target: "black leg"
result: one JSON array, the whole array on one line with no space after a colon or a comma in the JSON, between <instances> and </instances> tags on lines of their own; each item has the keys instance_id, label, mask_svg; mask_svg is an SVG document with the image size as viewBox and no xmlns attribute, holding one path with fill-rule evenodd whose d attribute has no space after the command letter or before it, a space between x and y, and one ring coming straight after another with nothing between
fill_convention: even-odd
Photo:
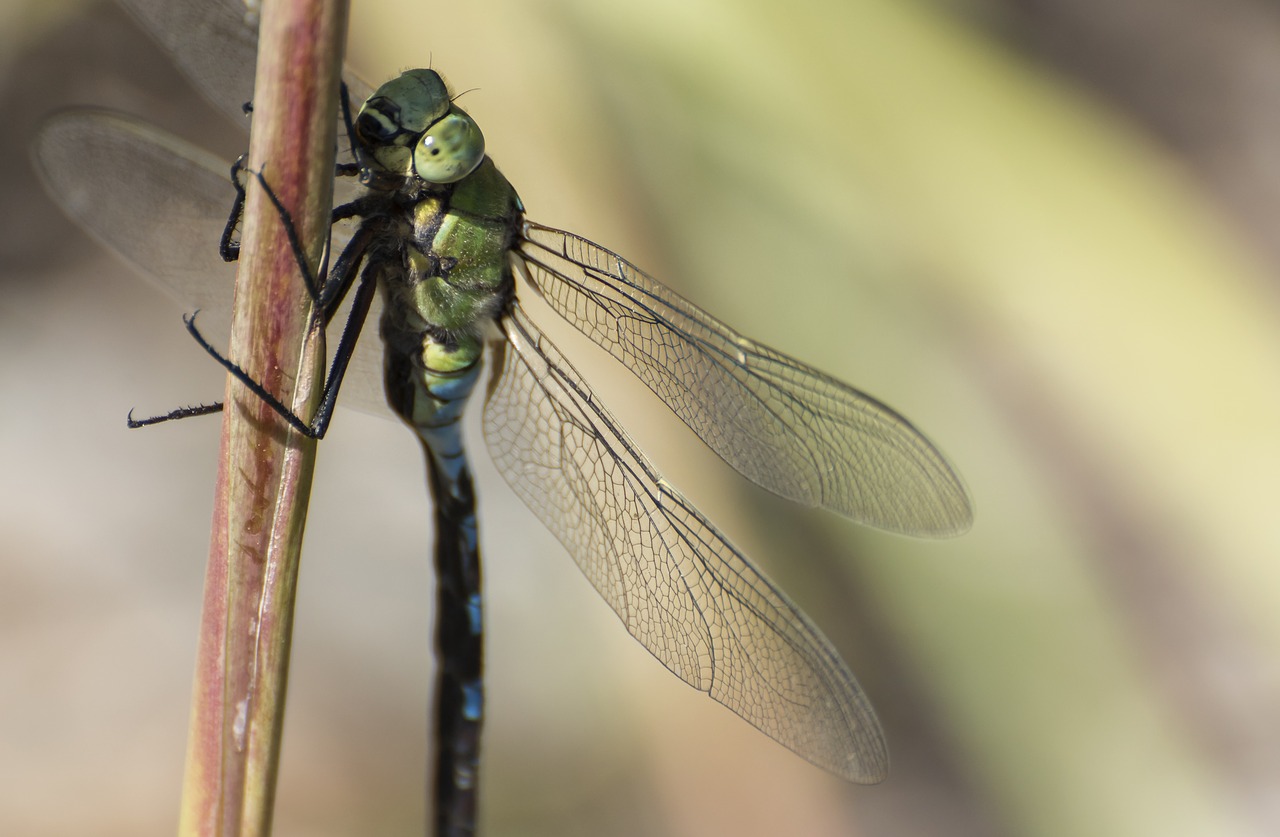
<instances>
[{"instance_id":1,"label":"black leg","mask_svg":"<svg viewBox=\"0 0 1280 837\"><path fill-rule=\"evenodd\" d=\"M333 359L322 396L321 403L312 424L319 434L318 438L322 437L328 426L336 403L336 399L371 305L377 286L374 265L367 265L362 273L353 301L352 307L338 344L333 353Z\"/></svg>"},{"instance_id":2,"label":"black leg","mask_svg":"<svg viewBox=\"0 0 1280 837\"><path fill-rule=\"evenodd\" d=\"M188 330L200 346L231 374L299 432L313 439L323 439L331 420L341 386L376 291L376 277L372 268L366 266L357 289L352 308L333 358L315 417L310 423L304 421L239 366L225 357L206 340L195 325L195 315L183 318ZM221 409L221 404L176 410L168 415L135 422L130 417L130 427L140 427L173 419L206 414Z\"/></svg>"},{"instance_id":3,"label":"black leg","mask_svg":"<svg viewBox=\"0 0 1280 837\"><path fill-rule=\"evenodd\" d=\"M144 419L134 419L132 409L128 414L127 425L131 430L170 421L212 414L221 412L223 408L223 402L215 402L207 405L200 405L178 408L164 415L151 417Z\"/></svg>"},{"instance_id":4,"label":"black leg","mask_svg":"<svg viewBox=\"0 0 1280 837\"><path fill-rule=\"evenodd\" d=\"M339 164L337 174L344 176L357 175L362 167L359 157L359 145L354 128L349 91L345 81L341 81L339 101L341 114L351 154L355 161L351 164Z\"/></svg>"},{"instance_id":5,"label":"black leg","mask_svg":"<svg viewBox=\"0 0 1280 837\"><path fill-rule=\"evenodd\" d=\"M347 294L372 241L373 231L366 226L361 226L343 250L321 289L319 303L327 327Z\"/></svg>"},{"instance_id":6,"label":"black leg","mask_svg":"<svg viewBox=\"0 0 1280 837\"><path fill-rule=\"evenodd\" d=\"M253 172L254 176L257 180L275 209L276 213L282 224L297 266L313 302L319 306L320 300L321 278L311 270L297 230L291 217L261 172ZM326 259L322 259L321 276L325 272L324 263Z\"/></svg>"},{"instance_id":7,"label":"black leg","mask_svg":"<svg viewBox=\"0 0 1280 837\"><path fill-rule=\"evenodd\" d=\"M226 358L206 340L195 325L196 313L188 317L184 315L184 322L189 332L201 347L216 360L234 377L290 424L294 429L310 438L320 439L324 433L315 430L275 397L238 365Z\"/></svg>"},{"instance_id":8,"label":"black leg","mask_svg":"<svg viewBox=\"0 0 1280 837\"><path fill-rule=\"evenodd\" d=\"M230 178L236 192L236 196L226 225L219 242L219 252L222 259L226 262L238 261L240 246L240 242L235 237L242 219L246 192L241 177L245 167L245 156L241 155L232 166L230 172Z\"/></svg>"}]
</instances>

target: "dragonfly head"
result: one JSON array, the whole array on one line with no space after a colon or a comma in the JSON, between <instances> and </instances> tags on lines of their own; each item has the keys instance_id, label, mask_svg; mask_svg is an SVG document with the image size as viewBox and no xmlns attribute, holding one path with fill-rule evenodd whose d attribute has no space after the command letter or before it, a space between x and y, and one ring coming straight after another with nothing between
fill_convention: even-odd
<instances>
[{"instance_id":1,"label":"dragonfly head","mask_svg":"<svg viewBox=\"0 0 1280 837\"><path fill-rule=\"evenodd\" d=\"M414 69L406 72L379 87L362 106L355 121L355 130L366 157L387 173L404 178L416 178L434 184L456 183L475 170L484 158L484 138L474 120L451 101L446 84L437 72L427 69Z\"/></svg>"}]
</instances>

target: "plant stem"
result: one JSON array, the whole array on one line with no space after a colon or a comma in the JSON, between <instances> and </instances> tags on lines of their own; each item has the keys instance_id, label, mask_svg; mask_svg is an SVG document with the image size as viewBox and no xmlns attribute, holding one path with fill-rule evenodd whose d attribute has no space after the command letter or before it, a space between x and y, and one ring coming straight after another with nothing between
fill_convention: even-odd
<instances>
[{"instance_id":1,"label":"plant stem","mask_svg":"<svg viewBox=\"0 0 1280 837\"><path fill-rule=\"evenodd\" d=\"M207 568L179 831L181 837L265 837L270 831L285 697L295 588L316 447L229 375L209 561ZM294 223L313 273L319 266L329 226L335 148L337 91L347 22L347 0L266 0L262 5L249 171L263 173ZM280 217L253 178L249 179L229 357L301 417L312 415L324 380L324 334Z\"/></svg>"}]
</instances>

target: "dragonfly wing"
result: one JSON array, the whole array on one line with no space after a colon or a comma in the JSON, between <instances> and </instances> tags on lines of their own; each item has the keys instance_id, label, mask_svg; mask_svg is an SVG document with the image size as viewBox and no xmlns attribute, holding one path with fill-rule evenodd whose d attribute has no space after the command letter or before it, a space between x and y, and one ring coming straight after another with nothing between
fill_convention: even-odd
<instances>
[{"instance_id":1,"label":"dragonfly wing","mask_svg":"<svg viewBox=\"0 0 1280 837\"><path fill-rule=\"evenodd\" d=\"M516 306L502 324L507 340L487 401L484 424L487 442L500 471L515 491L561 541L631 633L671 671L809 761L851 780L870 784L885 777L888 756L875 714L847 667L814 625L676 490L664 481L625 433L586 388L574 369Z\"/></svg>"},{"instance_id":2,"label":"dragonfly wing","mask_svg":"<svg viewBox=\"0 0 1280 837\"><path fill-rule=\"evenodd\" d=\"M176 63L207 100L238 124L247 124L243 108L253 97L257 42L257 27L246 15L247 10L244 0L208 0L185 2L169 0L118 0L134 18L170 53ZM358 107L373 89L348 70L344 74L353 104Z\"/></svg>"},{"instance_id":3,"label":"dragonfly wing","mask_svg":"<svg viewBox=\"0 0 1280 837\"><path fill-rule=\"evenodd\" d=\"M176 299L201 311L198 325L226 345L236 265L222 262L217 248L235 193L229 178L229 163L133 118L105 111L77 110L56 115L42 126L33 146L38 171L49 194L70 217L99 241Z\"/></svg>"},{"instance_id":4,"label":"dragonfly wing","mask_svg":"<svg viewBox=\"0 0 1280 837\"><path fill-rule=\"evenodd\" d=\"M617 255L571 233L527 222L518 255L532 284L558 313L629 368L726 462L760 486L805 505L824 507L863 523L902 533L937 536L955 535L969 527L973 515L963 483L941 453L909 421L879 401L807 365L741 335Z\"/></svg>"},{"instance_id":5,"label":"dragonfly wing","mask_svg":"<svg viewBox=\"0 0 1280 837\"><path fill-rule=\"evenodd\" d=\"M92 236L181 303L200 313L196 324L215 346L227 346L236 265L222 262L217 249L235 194L229 178L230 164L186 142L132 117L99 110L76 110L57 114L43 125L32 146L36 165L48 192L63 210ZM382 351L380 339L362 339L344 385L341 403L390 416L382 391ZM334 341L345 315L341 310L330 327L330 340ZM381 301L375 300L374 320L380 317ZM333 247L341 247L341 237L335 237Z\"/></svg>"},{"instance_id":6,"label":"dragonfly wing","mask_svg":"<svg viewBox=\"0 0 1280 837\"><path fill-rule=\"evenodd\" d=\"M170 54L182 71L207 100L238 124L246 123L243 105L253 99L257 41L256 27L246 22L246 7L243 0L206 0L202 2L173 2L169 0L118 0L121 4Z\"/></svg>"}]
</instances>

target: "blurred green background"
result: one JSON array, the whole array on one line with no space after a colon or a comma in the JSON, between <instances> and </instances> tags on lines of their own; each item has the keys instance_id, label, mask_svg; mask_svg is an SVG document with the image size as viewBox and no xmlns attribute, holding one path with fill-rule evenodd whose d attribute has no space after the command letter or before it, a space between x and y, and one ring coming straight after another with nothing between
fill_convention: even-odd
<instances>
[{"instance_id":1,"label":"blurred green background","mask_svg":"<svg viewBox=\"0 0 1280 837\"><path fill-rule=\"evenodd\" d=\"M885 722L894 765L887 784L852 788L801 761L668 675L624 632L554 542L477 452L488 588L490 697L481 804L486 835L1267 835L1280 830L1280 171L1280 8L1265 0L839 0L779 3L703 0L430 3L370 0L353 8L349 61L370 81L428 63L452 81L535 220L572 230L625 254L737 328L873 393L922 426L964 474L977 504L977 525L959 540L923 543L787 507L721 467L604 358L566 336L564 347L668 474L799 602L848 658ZM0 834L136 835L174 829L218 434L212 419L129 434L123 418L218 396L221 376L182 331L177 308L71 228L34 183L24 150L40 116L61 105L93 103L140 114L232 158L246 140L195 98L156 47L111 3L10 0L0 6L0 79L7 178L0 209ZM344 411L321 450L303 565L276 829L280 835L418 834L423 818L431 595L429 513L417 445L395 424Z\"/></svg>"}]
</instances>

